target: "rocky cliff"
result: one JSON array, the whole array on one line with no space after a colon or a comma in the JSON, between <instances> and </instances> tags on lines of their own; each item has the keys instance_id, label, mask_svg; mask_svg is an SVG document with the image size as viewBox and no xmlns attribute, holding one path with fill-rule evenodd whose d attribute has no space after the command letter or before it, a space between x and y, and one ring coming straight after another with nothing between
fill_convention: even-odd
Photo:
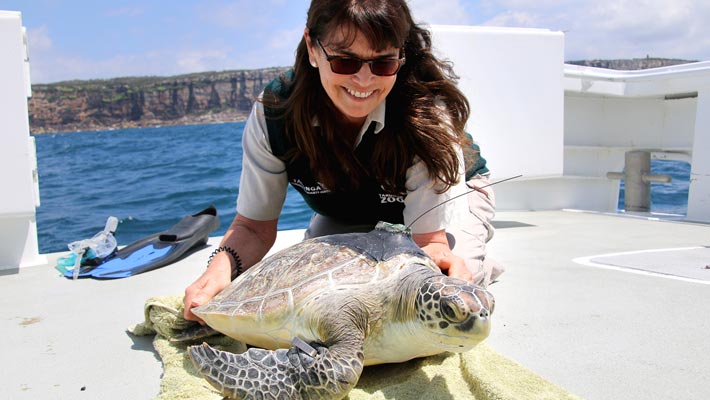
<instances>
[{"instance_id":1,"label":"rocky cliff","mask_svg":"<svg viewBox=\"0 0 710 400\"><path fill-rule=\"evenodd\" d=\"M283 72L287 68L266 68L268 69L209 72L169 77L153 77L119 78L107 80L72 81L49 84L37 84L32 86L32 96L29 100L29 120L32 134L86 130L100 130L133 127L240 121L247 117L254 100L267 83Z\"/></svg>"},{"instance_id":2,"label":"rocky cliff","mask_svg":"<svg viewBox=\"0 0 710 400\"><path fill-rule=\"evenodd\" d=\"M569 64L617 70L638 70L662 67L695 62L687 60L677 59L657 58L647 57L645 58L625 59L595 60L566 61Z\"/></svg>"},{"instance_id":3,"label":"rocky cliff","mask_svg":"<svg viewBox=\"0 0 710 400\"><path fill-rule=\"evenodd\" d=\"M32 133L61 132L84 130L101 130L132 127L241 121L247 117L254 100L267 84L287 68L268 68L264 69L198 73L169 77L153 77L119 78L107 80L74 81L32 85L33 94L29 101L30 126ZM605 68L626 70L652 68L691 62L692 61L648 57L643 59L567 61L572 64Z\"/></svg>"}]
</instances>

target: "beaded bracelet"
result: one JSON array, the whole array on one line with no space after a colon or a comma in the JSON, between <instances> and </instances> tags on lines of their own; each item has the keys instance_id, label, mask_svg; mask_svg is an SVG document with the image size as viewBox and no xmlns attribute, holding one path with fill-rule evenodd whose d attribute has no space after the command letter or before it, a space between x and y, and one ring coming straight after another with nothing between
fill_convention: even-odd
<instances>
[{"instance_id":1,"label":"beaded bracelet","mask_svg":"<svg viewBox=\"0 0 710 400\"><path fill-rule=\"evenodd\" d=\"M211 255L208 260L208 266L216 255L221 252L226 252L230 254L234 260L236 265L232 270L231 276L231 280L236 279L242 272L242 263L240 258L238 254L235 250L228 246L221 246L213 251Z\"/></svg>"}]
</instances>

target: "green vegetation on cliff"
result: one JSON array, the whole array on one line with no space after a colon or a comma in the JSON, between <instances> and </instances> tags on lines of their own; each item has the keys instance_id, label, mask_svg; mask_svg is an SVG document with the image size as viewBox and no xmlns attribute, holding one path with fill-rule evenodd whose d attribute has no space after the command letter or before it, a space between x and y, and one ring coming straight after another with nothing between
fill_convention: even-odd
<instances>
[{"instance_id":1,"label":"green vegetation on cliff","mask_svg":"<svg viewBox=\"0 0 710 400\"><path fill-rule=\"evenodd\" d=\"M32 96L29 101L30 128L32 133L59 132L86 130L101 130L131 127L226 122L245 120L254 101L266 84L283 72L287 68L267 68L263 69L197 73L168 77L127 77L104 80L70 81L48 84L37 84L32 86ZM692 61L648 57L639 59L567 61L571 64L603 68L629 70L652 68L687 63Z\"/></svg>"},{"instance_id":2,"label":"green vegetation on cliff","mask_svg":"<svg viewBox=\"0 0 710 400\"><path fill-rule=\"evenodd\" d=\"M576 65L617 70L638 70L662 67L690 63L698 61L692 61L679 59L657 58L648 56L645 58L623 59L616 59L600 60L596 59L592 60L567 61L567 63Z\"/></svg>"},{"instance_id":3,"label":"green vegetation on cliff","mask_svg":"<svg viewBox=\"0 0 710 400\"><path fill-rule=\"evenodd\" d=\"M132 127L241 121L247 117L254 101L266 84L283 72L287 68L269 68L265 69L197 73L170 77L128 77L105 80L71 81L32 85L32 96L29 100L29 119L32 133L59 132L86 130L99 130Z\"/></svg>"}]
</instances>

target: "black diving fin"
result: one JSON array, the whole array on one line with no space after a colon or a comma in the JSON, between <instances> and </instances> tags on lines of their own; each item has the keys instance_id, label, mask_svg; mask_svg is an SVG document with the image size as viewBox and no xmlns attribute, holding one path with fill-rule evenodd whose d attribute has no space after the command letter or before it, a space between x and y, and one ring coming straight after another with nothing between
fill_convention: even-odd
<instances>
[{"instance_id":1,"label":"black diving fin","mask_svg":"<svg viewBox=\"0 0 710 400\"><path fill-rule=\"evenodd\" d=\"M162 267L172 263L184 257L188 252L206 244L210 233L216 230L219 226L217 210L213 205L193 215L188 215L168 230L144 238L130 244L118 250L114 256L95 267L82 268L78 277L91 277L99 279L115 279L127 277ZM64 276L72 279L72 271L67 271Z\"/></svg>"}]
</instances>

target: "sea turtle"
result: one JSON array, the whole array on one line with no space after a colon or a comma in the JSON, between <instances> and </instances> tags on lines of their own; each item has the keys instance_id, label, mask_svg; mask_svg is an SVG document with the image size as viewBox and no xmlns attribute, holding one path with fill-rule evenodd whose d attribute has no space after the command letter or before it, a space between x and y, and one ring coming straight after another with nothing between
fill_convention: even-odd
<instances>
[{"instance_id":1,"label":"sea turtle","mask_svg":"<svg viewBox=\"0 0 710 400\"><path fill-rule=\"evenodd\" d=\"M307 240L283 250L257 264L236 279L211 301L192 310L215 330L255 347L241 354L222 352L204 344L190 347L188 352L195 366L206 379L226 397L242 399L262 398L285 399L340 399L355 386L365 365L399 362L449 351L460 352L469 350L488 336L494 299L486 289L443 275L437 266L412 240L407 227L380 222L372 232L340 234Z\"/></svg>"}]
</instances>

